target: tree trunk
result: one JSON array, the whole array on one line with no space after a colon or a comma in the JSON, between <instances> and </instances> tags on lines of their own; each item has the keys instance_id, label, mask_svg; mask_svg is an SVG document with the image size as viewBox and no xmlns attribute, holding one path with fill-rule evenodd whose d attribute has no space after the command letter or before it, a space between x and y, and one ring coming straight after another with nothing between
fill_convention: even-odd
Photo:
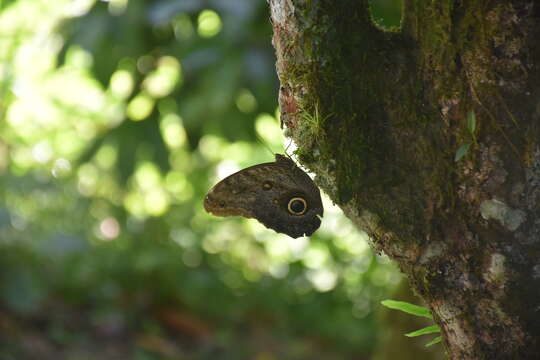
<instances>
[{"instance_id":1,"label":"tree trunk","mask_svg":"<svg viewBox=\"0 0 540 360\"><path fill-rule=\"evenodd\" d=\"M429 305L442 332L447 352L450 359L539 359L540 353L540 5L531 0L475 0L405 1L402 28L395 31L383 31L372 23L367 0L269 0L281 89L279 94L282 122L298 145L299 160L315 173L320 186L358 227L368 232L377 251L383 251L398 263L416 291Z\"/></svg>"}]
</instances>

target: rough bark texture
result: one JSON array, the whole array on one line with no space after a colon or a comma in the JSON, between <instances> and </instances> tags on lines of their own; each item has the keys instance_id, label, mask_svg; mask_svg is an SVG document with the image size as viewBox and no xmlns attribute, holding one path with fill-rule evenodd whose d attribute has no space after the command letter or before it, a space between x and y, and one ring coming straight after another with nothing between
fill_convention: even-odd
<instances>
[{"instance_id":1,"label":"rough bark texture","mask_svg":"<svg viewBox=\"0 0 540 360\"><path fill-rule=\"evenodd\" d=\"M358 226L369 233L376 250L385 252L398 263L418 294L428 303L442 331L449 359L540 359L540 5L534 1L498 0L475 0L405 1L402 28L395 31L383 31L372 24L367 0L269 0L281 89L279 94L283 124L299 146L299 160L316 174L318 183ZM470 144L464 157L455 162L457 148ZM467 125L467 112L476 114L476 126Z\"/></svg>"}]
</instances>

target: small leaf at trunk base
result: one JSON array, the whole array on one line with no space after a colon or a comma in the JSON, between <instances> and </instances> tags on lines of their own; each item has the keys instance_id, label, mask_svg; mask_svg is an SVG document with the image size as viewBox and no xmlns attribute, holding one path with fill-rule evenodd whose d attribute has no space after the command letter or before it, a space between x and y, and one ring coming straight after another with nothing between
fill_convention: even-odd
<instances>
[{"instance_id":1,"label":"small leaf at trunk base","mask_svg":"<svg viewBox=\"0 0 540 360\"><path fill-rule=\"evenodd\" d=\"M436 325L431 325L433 326L428 326L412 332L405 334L405 336L410 337L414 337L422 335L429 334L433 333L440 332L440 327Z\"/></svg>"},{"instance_id":2,"label":"small leaf at trunk base","mask_svg":"<svg viewBox=\"0 0 540 360\"><path fill-rule=\"evenodd\" d=\"M425 344L425 347L429 347L437 343L441 342L442 338L442 336L437 336L439 337L436 337L431 341Z\"/></svg>"},{"instance_id":3,"label":"small leaf at trunk base","mask_svg":"<svg viewBox=\"0 0 540 360\"><path fill-rule=\"evenodd\" d=\"M432 319L432 316L428 308L416 305L406 302L391 300L385 300L380 303L389 308L402 311L414 315L424 317Z\"/></svg>"},{"instance_id":4,"label":"small leaf at trunk base","mask_svg":"<svg viewBox=\"0 0 540 360\"><path fill-rule=\"evenodd\" d=\"M458 162L467 152L469 150L470 144L464 144L460 146L456 152L455 157L455 162Z\"/></svg>"},{"instance_id":5,"label":"small leaf at trunk base","mask_svg":"<svg viewBox=\"0 0 540 360\"><path fill-rule=\"evenodd\" d=\"M473 134L475 133L476 127L476 119L474 111L473 112L472 110L467 113L467 127L470 133Z\"/></svg>"}]
</instances>

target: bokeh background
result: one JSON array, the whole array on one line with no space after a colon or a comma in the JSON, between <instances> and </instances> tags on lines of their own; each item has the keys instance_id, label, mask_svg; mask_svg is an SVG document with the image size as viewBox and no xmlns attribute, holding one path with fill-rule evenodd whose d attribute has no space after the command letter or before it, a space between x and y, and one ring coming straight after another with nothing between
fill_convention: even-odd
<instances>
[{"instance_id":1,"label":"bokeh background","mask_svg":"<svg viewBox=\"0 0 540 360\"><path fill-rule=\"evenodd\" d=\"M282 153L289 143L279 126L277 103L277 81L268 10L265 0L0 0L0 359L286 359L369 359L377 356L386 326L380 322L380 300L390 297L402 281L400 273L386 257L371 253L366 235L356 229L327 198L323 226L310 238L293 239L277 234L253 220L212 217L204 212L201 202L207 190L219 179L246 166L273 160L273 155L256 138L261 138L273 151ZM373 0L373 16L386 27L399 25L401 3L396 0Z\"/></svg>"}]
</instances>

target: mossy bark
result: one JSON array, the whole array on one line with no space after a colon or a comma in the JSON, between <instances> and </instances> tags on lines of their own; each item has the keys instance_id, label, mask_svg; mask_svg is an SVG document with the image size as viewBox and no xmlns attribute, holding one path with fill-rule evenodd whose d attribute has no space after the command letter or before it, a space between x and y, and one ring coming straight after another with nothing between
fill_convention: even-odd
<instances>
[{"instance_id":1,"label":"mossy bark","mask_svg":"<svg viewBox=\"0 0 540 360\"><path fill-rule=\"evenodd\" d=\"M533 359L540 353L540 5L532 1L487 0L465 1L405 1L402 27L393 31L384 31L373 25L367 0L269 0L281 89L279 94L283 124L299 147L299 160L317 175L318 184L360 228L368 232L377 251L383 251L398 263L416 291L429 305L442 331L449 357L453 359ZM459 148L468 149L460 160L455 160ZM467 120L467 113L475 116L476 121Z\"/></svg>"}]
</instances>

